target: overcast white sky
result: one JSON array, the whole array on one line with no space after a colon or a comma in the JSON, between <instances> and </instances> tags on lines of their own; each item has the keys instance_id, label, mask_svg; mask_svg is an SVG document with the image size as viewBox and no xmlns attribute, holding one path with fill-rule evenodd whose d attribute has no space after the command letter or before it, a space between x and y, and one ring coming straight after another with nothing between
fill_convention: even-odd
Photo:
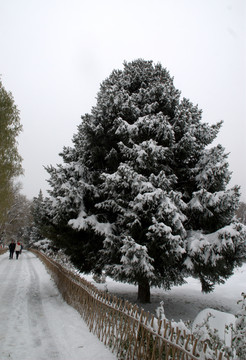
<instances>
[{"instance_id":1,"label":"overcast white sky","mask_svg":"<svg viewBox=\"0 0 246 360\"><path fill-rule=\"evenodd\" d=\"M101 82L115 69L121 69L124 60L129 61L139 58L159 62L169 70L175 85L182 93L181 95L188 98L203 110L203 120L212 124L224 119L224 125L216 141L222 144L229 153L230 169L233 173L230 186L237 184L241 186L242 200L246 202L246 166L245 162L246 148L246 27L246 0L241 0L0 0L0 73L4 87L13 94L16 103L21 113L21 120L24 130L19 139L19 150L24 160L25 177L21 179L23 186L23 193L30 198L37 196L40 189L45 193L48 186L46 181L48 175L42 166L53 165L62 161L58 155L64 145L70 145L72 137L77 130L81 115L91 111Z\"/></svg>"}]
</instances>

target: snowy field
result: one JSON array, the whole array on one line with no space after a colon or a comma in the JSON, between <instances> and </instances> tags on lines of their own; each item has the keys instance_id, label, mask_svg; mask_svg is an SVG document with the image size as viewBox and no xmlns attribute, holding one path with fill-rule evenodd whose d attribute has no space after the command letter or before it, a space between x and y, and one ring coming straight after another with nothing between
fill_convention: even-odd
<instances>
[{"instance_id":1,"label":"snowy field","mask_svg":"<svg viewBox=\"0 0 246 360\"><path fill-rule=\"evenodd\" d=\"M137 294L137 287L133 285L124 284L116 282L107 277L106 284L96 284L93 280L92 276L83 276L89 281L101 289L107 288L109 292L117 296L128 300L133 303L137 303L140 307L155 314L156 309L162 300L164 303L165 314L168 319L178 321L182 318L183 322L188 320L193 321L199 312L207 308L210 308L224 312L230 313L235 315L240 308L240 305L236 302L242 299L241 294L242 292L246 293L246 263L241 267L234 270L234 275L227 280L224 284L215 286L214 292L207 294L201 293L201 287L199 281L193 278L187 278L187 283L182 286L175 286L169 292L158 288L151 288L151 304L139 304L136 302Z\"/></svg>"},{"instance_id":2,"label":"snowy field","mask_svg":"<svg viewBox=\"0 0 246 360\"><path fill-rule=\"evenodd\" d=\"M88 328L81 317L78 312L66 304L63 300L41 261L29 252L23 252L18 260L8 260L8 252L0 256L0 360L82 360L107 360L116 359L116 357L98 340L96 336L89 332Z\"/></svg>"}]
</instances>

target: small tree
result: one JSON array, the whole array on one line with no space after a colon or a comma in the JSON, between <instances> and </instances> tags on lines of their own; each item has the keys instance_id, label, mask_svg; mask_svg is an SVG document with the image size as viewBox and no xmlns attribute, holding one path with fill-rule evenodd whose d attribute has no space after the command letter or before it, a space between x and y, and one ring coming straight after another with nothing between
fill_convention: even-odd
<instances>
[{"instance_id":1,"label":"small tree","mask_svg":"<svg viewBox=\"0 0 246 360\"><path fill-rule=\"evenodd\" d=\"M42 191L40 189L40 191L38 196L33 198L33 200L31 204L30 210L32 218L32 221L29 228L26 231L28 238L29 245L30 245L34 242L39 240L43 238L43 229L42 231L44 220L45 215L44 204L44 200Z\"/></svg>"},{"instance_id":2,"label":"small tree","mask_svg":"<svg viewBox=\"0 0 246 360\"><path fill-rule=\"evenodd\" d=\"M207 149L217 135L222 123L211 126L202 122L202 112L187 99L180 99L180 92L174 87L173 80L166 69L159 64L154 66L151 61L138 60L124 64L123 71L114 71L102 84L97 97L97 103L90 113L83 116L77 134L73 137L74 147L64 149L62 155L64 165L46 168L50 174L51 196L49 203L49 215L53 224L72 227L77 235L83 249L81 256L81 269L95 271L106 270L108 274L119 280L138 284L139 288L138 296L140 301L150 301L150 285L157 285L169 289L172 285L184 283L186 274L191 274L200 278L203 291L211 291L216 282L222 282L232 273L233 267L241 262L245 241L245 230L241 225L233 224L233 217L239 201L239 187L226 190L231 174L228 169L227 155L221 145ZM69 240L62 244L67 250L71 247Z\"/></svg>"}]
</instances>

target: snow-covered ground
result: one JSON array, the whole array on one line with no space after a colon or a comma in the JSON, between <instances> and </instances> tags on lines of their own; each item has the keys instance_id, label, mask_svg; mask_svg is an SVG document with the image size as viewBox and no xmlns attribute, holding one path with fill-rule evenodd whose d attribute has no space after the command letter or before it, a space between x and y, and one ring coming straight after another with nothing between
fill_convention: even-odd
<instances>
[{"instance_id":1,"label":"snow-covered ground","mask_svg":"<svg viewBox=\"0 0 246 360\"><path fill-rule=\"evenodd\" d=\"M224 312L235 314L241 308L237 301L242 299L241 294L242 292L246 293L246 263L244 263L242 267L236 268L232 277L231 277L223 284L215 286L215 290L211 293L207 294L202 293L199 280L190 277L186 279L187 283L181 286L174 286L171 290L167 291L157 288L151 288L151 304L137 304L142 308L153 313L160 304L160 302L164 302L164 308L166 317L171 320L179 321L181 318L184 322L188 320L193 321L199 312L207 308L210 308ZM128 300L133 303L137 303L137 287L133 285L118 283L109 278L106 278L106 284L96 284L90 275L84 276L84 277L98 287L102 289L107 288L109 292L120 297Z\"/></svg>"},{"instance_id":2,"label":"snow-covered ground","mask_svg":"<svg viewBox=\"0 0 246 360\"><path fill-rule=\"evenodd\" d=\"M8 253L0 256L0 359L25 360L40 360L44 359L73 360L82 359L87 360L94 359L117 359L88 329L80 315L63 301L53 281L44 266L34 254L24 251L19 260L8 260ZM234 275L222 285L216 286L214 292L210 294L201 294L199 282L192 278L187 278L187 284L172 288L169 292L156 288L152 289L151 304L138 304L146 310L154 313L160 302L164 301L165 314L168 319L193 321L201 311L208 308L223 311L225 316L218 312L218 322L214 321L213 326L220 328L224 319L232 318L226 313L235 314L240 308L236 301L241 299L241 293L246 291L246 263L240 268L236 269ZM119 283L107 278L105 284L96 284L91 276L87 274L86 278L100 288L107 289L111 293L135 303L137 295L137 286Z\"/></svg>"},{"instance_id":3,"label":"snow-covered ground","mask_svg":"<svg viewBox=\"0 0 246 360\"><path fill-rule=\"evenodd\" d=\"M190 277L186 279L187 283L181 286L174 286L170 291L165 291L158 288L151 288L151 304L138 304L140 308L155 314L158 307L162 307L162 318L164 310L164 317L177 323L179 327L185 325L181 322L189 320L191 324L192 330L198 337L207 338L208 334L208 329L203 325L208 318L208 324L212 332L216 331L222 342L224 341L227 346L231 347L232 334L230 324L235 325L235 316L241 308L242 304L238 304L238 300L242 300L241 294L246 292L246 263L241 267L234 270L234 275L223 284L215 286L214 292L207 294L201 293L201 287L198 280ZM107 289L110 293L128 300L133 303L136 303L137 293L137 287L132 285L118 283L107 277L105 284L96 284L93 280L92 276L84 276L91 282L98 287ZM229 326L227 331L226 326Z\"/></svg>"},{"instance_id":4,"label":"snow-covered ground","mask_svg":"<svg viewBox=\"0 0 246 360\"><path fill-rule=\"evenodd\" d=\"M55 359L60 360L92 360L117 359L88 329L78 312L64 302L53 281L42 263L36 256L29 252L24 251L18 260L8 260L8 252L0 256L0 360L51 360Z\"/></svg>"}]
</instances>

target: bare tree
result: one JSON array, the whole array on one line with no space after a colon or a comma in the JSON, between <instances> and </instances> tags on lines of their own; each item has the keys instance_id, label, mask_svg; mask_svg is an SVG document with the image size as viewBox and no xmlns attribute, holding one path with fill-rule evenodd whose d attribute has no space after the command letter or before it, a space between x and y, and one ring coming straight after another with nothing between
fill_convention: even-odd
<instances>
[{"instance_id":1,"label":"bare tree","mask_svg":"<svg viewBox=\"0 0 246 360\"><path fill-rule=\"evenodd\" d=\"M239 207L236 213L236 215L240 222L246 225L246 203L242 202L240 202L239 205Z\"/></svg>"},{"instance_id":2,"label":"bare tree","mask_svg":"<svg viewBox=\"0 0 246 360\"><path fill-rule=\"evenodd\" d=\"M12 204L7 212L5 221L3 225L1 230L2 234L2 239L5 244L11 241L9 240L19 241L23 242L25 238L23 238L26 228L31 224L32 218L30 210L31 206L31 201L26 198L26 196L20 193L20 188L21 188L20 184L16 184L18 185L13 186L13 199Z\"/></svg>"}]
</instances>

